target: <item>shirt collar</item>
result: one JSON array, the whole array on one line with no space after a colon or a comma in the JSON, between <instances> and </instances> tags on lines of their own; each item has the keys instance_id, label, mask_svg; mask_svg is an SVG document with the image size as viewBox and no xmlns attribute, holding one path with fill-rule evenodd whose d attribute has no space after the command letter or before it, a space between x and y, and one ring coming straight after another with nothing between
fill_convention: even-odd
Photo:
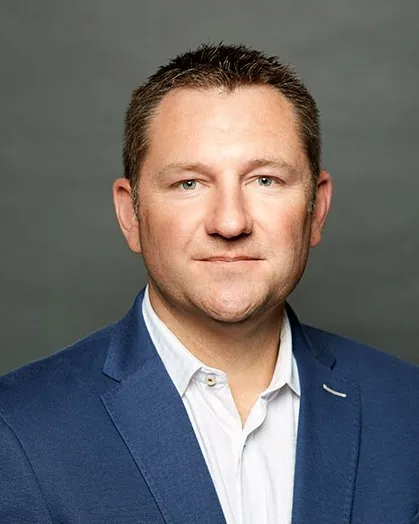
<instances>
[{"instance_id":1,"label":"shirt collar","mask_svg":"<svg viewBox=\"0 0 419 524\"><path fill-rule=\"evenodd\" d=\"M206 366L190 352L156 314L152 307L149 296L149 290L148 285L145 290L142 306L142 310L145 323L153 343L165 367L179 394L183 396L193 376L199 371L212 372L219 375L225 375L222 371ZM286 384L300 397L300 388L297 365L292 352L292 337L290 323L285 309L281 334L281 348L270 385L262 394L262 396L275 392Z\"/></svg>"},{"instance_id":2,"label":"shirt collar","mask_svg":"<svg viewBox=\"0 0 419 524\"><path fill-rule=\"evenodd\" d=\"M144 295L142 306L142 310L145 323L153 343L169 375L180 395L183 396L187 388L192 377L203 365L179 340L157 315L152 307L149 296L149 288L147 285Z\"/></svg>"},{"instance_id":3,"label":"shirt collar","mask_svg":"<svg viewBox=\"0 0 419 524\"><path fill-rule=\"evenodd\" d=\"M290 324L287 313L284 308L283 320L281 332L280 349L274 372L269 386L262 394L262 396L270 394L280 389L287 384L299 397L300 395L300 387L297 364L292 349L292 333Z\"/></svg>"}]
</instances>

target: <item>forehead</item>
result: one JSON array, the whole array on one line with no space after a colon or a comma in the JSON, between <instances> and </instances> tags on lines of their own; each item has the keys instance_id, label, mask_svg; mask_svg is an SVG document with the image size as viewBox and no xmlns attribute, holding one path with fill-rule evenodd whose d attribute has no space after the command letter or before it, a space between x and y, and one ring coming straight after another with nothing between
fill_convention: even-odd
<instances>
[{"instance_id":1,"label":"forehead","mask_svg":"<svg viewBox=\"0 0 419 524\"><path fill-rule=\"evenodd\" d=\"M286 162L302 167L307 163L298 131L298 121L292 105L280 92L272 87L262 86L246 86L230 91L219 89L206 89L202 90L181 88L170 91L163 99L158 106L149 127L149 152L145 163L160 164L155 168L162 168L167 162L202 162L221 167L230 163L245 162L246 158L283 157Z\"/></svg>"}]
</instances>

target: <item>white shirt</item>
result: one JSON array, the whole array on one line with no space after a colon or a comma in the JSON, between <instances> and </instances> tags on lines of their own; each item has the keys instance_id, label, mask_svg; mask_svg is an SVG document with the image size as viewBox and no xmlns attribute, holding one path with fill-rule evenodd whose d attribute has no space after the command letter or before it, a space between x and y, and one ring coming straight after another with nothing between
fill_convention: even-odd
<instances>
[{"instance_id":1,"label":"white shirt","mask_svg":"<svg viewBox=\"0 0 419 524\"><path fill-rule=\"evenodd\" d=\"M197 359L176 337L158 317L152 308L147 287L142 306L145 323L155 347L183 401L214 484L227 524L287 524L291 522L296 443L300 398L300 387L297 366L292 351L292 339L288 316L284 314L279 355L270 386L258 398L243 427L229 388L226 374L220 370L206 366Z\"/></svg>"}]
</instances>

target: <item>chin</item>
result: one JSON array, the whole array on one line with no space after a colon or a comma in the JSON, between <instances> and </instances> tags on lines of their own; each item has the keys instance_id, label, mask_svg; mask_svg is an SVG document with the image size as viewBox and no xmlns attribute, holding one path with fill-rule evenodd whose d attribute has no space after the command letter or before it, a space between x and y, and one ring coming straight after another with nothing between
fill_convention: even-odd
<instances>
[{"instance_id":1,"label":"chin","mask_svg":"<svg viewBox=\"0 0 419 524\"><path fill-rule=\"evenodd\" d=\"M242 292L238 294L230 293L214 292L210 297L203 297L198 302L198 307L210 318L218 322L231 323L236 323L243 322L250 318L258 308L262 306L264 300L255 300L255 295L245 297Z\"/></svg>"},{"instance_id":2,"label":"chin","mask_svg":"<svg viewBox=\"0 0 419 524\"><path fill-rule=\"evenodd\" d=\"M241 323L247 321L252 315L252 311L233 311L211 310L206 311L207 316L218 323L233 324Z\"/></svg>"}]
</instances>

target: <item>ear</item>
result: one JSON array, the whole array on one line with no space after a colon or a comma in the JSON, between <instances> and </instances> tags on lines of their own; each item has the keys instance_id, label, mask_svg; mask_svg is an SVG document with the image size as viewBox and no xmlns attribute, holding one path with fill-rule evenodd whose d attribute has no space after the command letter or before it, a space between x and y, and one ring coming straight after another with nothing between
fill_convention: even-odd
<instances>
[{"instance_id":1,"label":"ear","mask_svg":"<svg viewBox=\"0 0 419 524\"><path fill-rule=\"evenodd\" d=\"M312 217L311 226L310 246L315 247L320 243L322 231L325 224L330 207L332 195L332 179L330 175L327 171L322 170L319 175L316 187L317 191L316 196L315 205Z\"/></svg>"},{"instance_id":2,"label":"ear","mask_svg":"<svg viewBox=\"0 0 419 524\"><path fill-rule=\"evenodd\" d=\"M139 223L133 205L132 193L130 183L126 178L118 178L113 185L113 198L117 219L122 232L131 250L135 253L141 254L141 246L139 234Z\"/></svg>"}]
</instances>

